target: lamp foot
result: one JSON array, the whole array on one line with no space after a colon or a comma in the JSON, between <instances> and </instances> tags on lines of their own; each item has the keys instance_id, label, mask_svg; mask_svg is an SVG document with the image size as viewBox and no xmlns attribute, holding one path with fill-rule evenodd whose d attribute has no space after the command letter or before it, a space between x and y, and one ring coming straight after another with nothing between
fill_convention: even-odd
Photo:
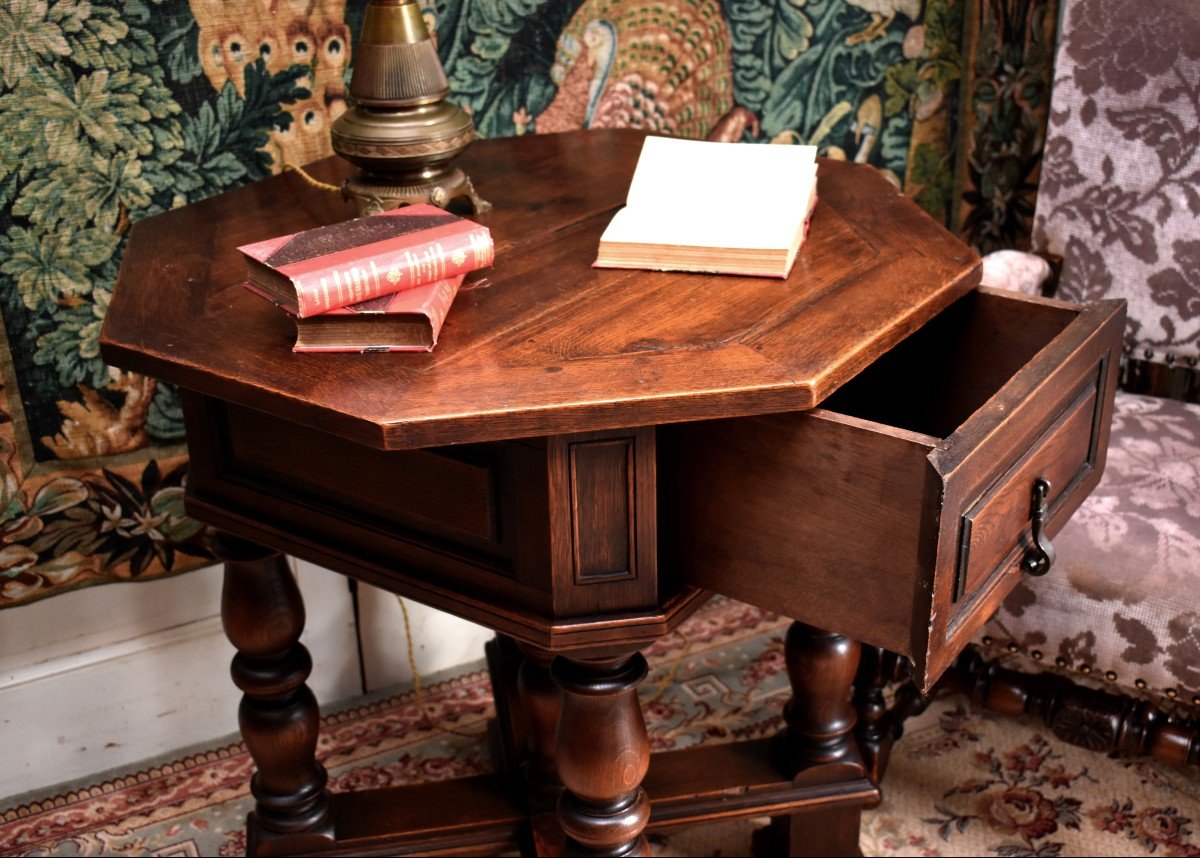
<instances>
[{"instance_id":1,"label":"lamp foot","mask_svg":"<svg viewBox=\"0 0 1200 858\"><path fill-rule=\"evenodd\" d=\"M396 183L389 182L386 177L368 174L361 171L349 178L343 186L343 197L353 201L360 216L375 214L402 206L423 203L445 208L457 200L465 200L475 214L487 212L493 206L477 194L469 177L460 168L454 168L424 180L399 179Z\"/></svg>"}]
</instances>

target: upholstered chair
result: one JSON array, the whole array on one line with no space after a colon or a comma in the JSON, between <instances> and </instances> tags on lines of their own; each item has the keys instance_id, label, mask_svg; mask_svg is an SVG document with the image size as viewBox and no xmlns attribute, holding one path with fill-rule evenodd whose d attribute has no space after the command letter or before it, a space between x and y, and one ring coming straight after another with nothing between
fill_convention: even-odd
<instances>
[{"instance_id":1,"label":"upholstered chair","mask_svg":"<svg viewBox=\"0 0 1200 858\"><path fill-rule=\"evenodd\" d=\"M1033 241L1036 250L1062 264L1053 295L1076 303L1116 297L1128 301L1128 327L1106 469L1099 486L1053 540L1058 559L1049 574L1020 583L944 682L996 711L1041 716L1060 738L1104 752L1145 753L1175 765L1200 765L1200 468L1200 180L1200 16L1186 4L1164 0L1133 4L1115 0L1065 0L1044 161L1038 191ZM884 723L897 727L904 714L920 704L911 691L900 695L901 710L887 716L879 703L878 685L890 666L878 657L866 667L859 689L868 753L889 739ZM1051 268L1038 256L1002 252L985 260L985 283L1035 291Z\"/></svg>"}]
</instances>

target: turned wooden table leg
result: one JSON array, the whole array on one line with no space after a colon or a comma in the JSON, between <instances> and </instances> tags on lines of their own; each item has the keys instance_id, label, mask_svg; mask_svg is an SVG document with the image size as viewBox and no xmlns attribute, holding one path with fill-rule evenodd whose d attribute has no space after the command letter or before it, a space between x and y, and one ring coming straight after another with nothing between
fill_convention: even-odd
<instances>
[{"instance_id":1,"label":"turned wooden table leg","mask_svg":"<svg viewBox=\"0 0 1200 858\"><path fill-rule=\"evenodd\" d=\"M857 718L852 699L853 686L860 659L860 644L847 637L796 622L789 627L785 643L785 657L793 695L784 712L786 728L776 739L777 757L784 774L805 785L847 783L863 778L866 772L853 734ZM851 802L818 807L772 820L770 851L782 851L791 856L857 855L862 804Z\"/></svg>"},{"instance_id":2,"label":"turned wooden table leg","mask_svg":"<svg viewBox=\"0 0 1200 858\"><path fill-rule=\"evenodd\" d=\"M305 619L301 596L285 559L279 552L221 533L215 540L216 553L226 562L221 611L225 633L238 651L230 667L235 684L245 693L239 708L239 723L244 740L257 769L250 787L257 804L248 819L247 846L249 854L268 855L294 854L328 846L333 841L333 819L330 793L325 788L327 777L324 767L314 759L319 725L318 703L305 682L313 667L307 649L298 642Z\"/></svg>"},{"instance_id":3,"label":"turned wooden table leg","mask_svg":"<svg viewBox=\"0 0 1200 858\"><path fill-rule=\"evenodd\" d=\"M488 740L494 768L498 771L517 771L525 765L526 748L528 743L528 721L521 707L517 690L517 679L520 665L524 658L516 641L511 637L498 633L484 646L496 717L488 725Z\"/></svg>"},{"instance_id":4,"label":"turned wooden table leg","mask_svg":"<svg viewBox=\"0 0 1200 858\"><path fill-rule=\"evenodd\" d=\"M795 621L788 630L785 642L785 658L793 696L785 708L786 729L780 741L785 766L793 773L813 765L860 759L852 735L857 719L851 696L860 658L860 645L850 638Z\"/></svg>"},{"instance_id":5,"label":"turned wooden table leg","mask_svg":"<svg viewBox=\"0 0 1200 858\"><path fill-rule=\"evenodd\" d=\"M588 661L557 657L550 668L554 680L563 691L562 708L557 730L556 749L557 770L565 789L558 802L558 822L567 836L566 853L575 855L604 856L649 855L649 846L643 832L650 814L650 801L640 785L648 769L650 753L648 737L637 696L637 685L646 677L647 664L640 652L628 656Z\"/></svg>"},{"instance_id":6,"label":"turned wooden table leg","mask_svg":"<svg viewBox=\"0 0 1200 858\"><path fill-rule=\"evenodd\" d=\"M888 679L886 668L887 653L879 647L863 646L861 658L854 685L853 701L858 717L855 735L870 777L876 784L880 785L892 744L892 738L884 692Z\"/></svg>"},{"instance_id":7,"label":"turned wooden table leg","mask_svg":"<svg viewBox=\"0 0 1200 858\"><path fill-rule=\"evenodd\" d=\"M556 766L556 734L562 708L563 694L551 675L550 668L554 655L546 651L527 646L521 646L523 658L517 677L518 698L529 728L527 740L525 775L533 794L532 799L536 804L540 798L557 797L563 787Z\"/></svg>"}]
</instances>

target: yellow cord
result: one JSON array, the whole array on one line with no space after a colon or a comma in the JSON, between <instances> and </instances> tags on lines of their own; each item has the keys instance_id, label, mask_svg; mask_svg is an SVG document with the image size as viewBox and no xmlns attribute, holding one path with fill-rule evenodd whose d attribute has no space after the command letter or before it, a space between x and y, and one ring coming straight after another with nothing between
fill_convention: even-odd
<instances>
[{"instance_id":1,"label":"yellow cord","mask_svg":"<svg viewBox=\"0 0 1200 858\"><path fill-rule=\"evenodd\" d=\"M430 728L436 731L477 739L482 733L472 733L443 726L431 718L426 708L424 695L422 678L416 664L414 645L409 614L405 600L397 595L397 600L402 611L407 649L407 656L413 679L414 697L422 716Z\"/></svg>"},{"instance_id":2,"label":"yellow cord","mask_svg":"<svg viewBox=\"0 0 1200 858\"><path fill-rule=\"evenodd\" d=\"M414 689L414 694L418 703L423 705L423 694L422 679L416 665L413 639L409 614L406 603L402 597L397 596L397 600L400 606L403 617L407 648L407 656L413 679Z\"/></svg>"},{"instance_id":3,"label":"yellow cord","mask_svg":"<svg viewBox=\"0 0 1200 858\"><path fill-rule=\"evenodd\" d=\"M281 168L282 172L296 172L306 183L315 188L337 193L342 193L342 188L339 186L323 182L314 178L301 167L284 161Z\"/></svg>"}]
</instances>

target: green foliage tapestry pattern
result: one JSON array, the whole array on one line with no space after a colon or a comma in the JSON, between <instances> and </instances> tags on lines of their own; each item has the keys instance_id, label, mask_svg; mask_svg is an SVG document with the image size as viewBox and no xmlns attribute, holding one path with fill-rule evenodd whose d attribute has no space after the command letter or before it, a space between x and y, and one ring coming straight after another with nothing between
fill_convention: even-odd
<instances>
[{"instance_id":1,"label":"green foliage tapestry pattern","mask_svg":"<svg viewBox=\"0 0 1200 858\"><path fill-rule=\"evenodd\" d=\"M1050 92L1059 6L1058 0L986 0L972 5L965 24L968 62L964 67L962 114L952 226L964 239L983 253L1006 248L1029 249L1049 113Z\"/></svg>"},{"instance_id":2,"label":"green foliage tapestry pattern","mask_svg":"<svg viewBox=\"0 0 1200 858\"><path fill-rule=\"evenodd\" d=\"M0 9L0 109L6 134L0 144L0 311L3 315L5 412L0 420L3 490L0 511L0 608L97 582L159 576L209 562L206 532L183 513L186 461L178 393L167 385L104 365L97 340L131 223L328 154L328 125L344 108L353 42L366 0L303 0L271 13L265 4L229 4L216 0L12 0ZM570 128L633 126L672 134L751 143L816 143L826 156L873 164L939 219L949 218L964 0L440 0L422 3L458 102L471 111L482 137L543 133Z\"/></svg>"}]
</instances>

